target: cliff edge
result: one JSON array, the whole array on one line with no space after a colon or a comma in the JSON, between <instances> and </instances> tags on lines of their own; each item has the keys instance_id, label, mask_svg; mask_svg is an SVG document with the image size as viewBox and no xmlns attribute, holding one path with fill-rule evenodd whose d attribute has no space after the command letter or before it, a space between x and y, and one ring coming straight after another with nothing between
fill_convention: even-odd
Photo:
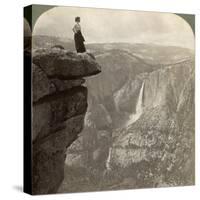
<instances>
[{"instance_id":1,"label":"cliff edge","mask_svg":"<svg viewBox=\"0 0 200 200\"><path fill-rule=\"evenodd\" d=\"M87 88L82 85L85 81L84 77L95 75L101 72L101 68L94 58L94 56L86 53L82 54L78 54L61 49L39 49L33 53L32 76L32 140L32 194L41 194L56 193L64 177L64 170L65 152L72 142L78 138L78 134L82 131L84 123L84 119L87 108Z\"/></svg>"}]
</instances>

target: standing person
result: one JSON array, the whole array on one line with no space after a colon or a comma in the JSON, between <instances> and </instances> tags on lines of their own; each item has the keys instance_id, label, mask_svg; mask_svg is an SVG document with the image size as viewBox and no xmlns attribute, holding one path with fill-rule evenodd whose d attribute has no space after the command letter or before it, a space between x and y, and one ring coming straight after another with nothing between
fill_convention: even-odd
<instances>
[{"instance_id":1,"label":"standing person","mask_svg":"<svg viewBox=\"0 0 200 200\"><path fill-rule=\"evenodd\" d=\"M80 17L76 17L75 20L76 24L74 26L72 30L73 30L74 34L75 45L77 53L81 53L86 52L85 46L84 43L85 40L81 32L80 19Z\"/></svg>"}]
</instances>

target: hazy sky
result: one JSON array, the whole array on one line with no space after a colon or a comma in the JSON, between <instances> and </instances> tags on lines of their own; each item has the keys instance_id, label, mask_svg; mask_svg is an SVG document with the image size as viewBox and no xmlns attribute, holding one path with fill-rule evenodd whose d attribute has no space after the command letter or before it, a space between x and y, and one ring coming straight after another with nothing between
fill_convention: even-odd
<instances>
[{"instance_id":1,"label":"hazy sky","mask_svg":"<svg viewBox=\"0 0 200 200\"><path fill-rule=\"evenodd\" d=\"M74 24L74 19L77 15L81 17L81 23L82 31L87 43L118 42L143 43L153 43L163 45L168 45L179 46L194 49L194 38L193 33L189 25L180 17L174 14L153 12L132 11L101 9L82 8L70 7L56 7L49 10L39 17L34 28L33 33L35 35L46 35L66 37L73 40L73 35L72 28Z\"/></svg>"}]
</instances>

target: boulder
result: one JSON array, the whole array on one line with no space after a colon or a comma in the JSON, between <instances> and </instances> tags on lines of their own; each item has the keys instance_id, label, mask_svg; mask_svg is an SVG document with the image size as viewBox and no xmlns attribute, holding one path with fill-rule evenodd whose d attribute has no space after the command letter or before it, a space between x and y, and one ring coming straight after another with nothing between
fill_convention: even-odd
<instances>
[{"instance_id":1,"label":"boulder","mask_svg":"<svg viewBox=\"0 0 200 200\"><path fill-rule=\"evenodd\" d=\"M80 54L61 49L55 49L39 49L34 52L34 54L33 63L39 66L45 72L47 76L52 78L67 79L74 79L78 78L85 77L97 74L101 72L101 68L100 66L92 56L86 53Z\"/></svg>"}]
</instances>

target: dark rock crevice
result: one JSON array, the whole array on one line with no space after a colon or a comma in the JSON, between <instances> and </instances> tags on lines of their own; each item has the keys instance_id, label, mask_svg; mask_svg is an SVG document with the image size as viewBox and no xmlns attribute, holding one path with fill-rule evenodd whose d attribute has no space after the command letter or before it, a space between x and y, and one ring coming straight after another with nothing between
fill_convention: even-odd
<instances>
[{"instance_id":1,"label":"dark rock crevice","mask_svg":"<svg viewBox=\"0 0 200 200\"><path fill-rule=\"evenodd\" d=\"M49 94L45 95L37 100L38 101L33 101L33 105L37 105L42 104L46 102L50 102L58 99L64 98L66 96L72 96L78 92L82 92L83 93L87 96L87 88L83 86L78 86L76 87L72 87L74 88L64 90L62 91L58 91L58 90L53 93L54 94Z\"/></svg>"}]
</instances>

